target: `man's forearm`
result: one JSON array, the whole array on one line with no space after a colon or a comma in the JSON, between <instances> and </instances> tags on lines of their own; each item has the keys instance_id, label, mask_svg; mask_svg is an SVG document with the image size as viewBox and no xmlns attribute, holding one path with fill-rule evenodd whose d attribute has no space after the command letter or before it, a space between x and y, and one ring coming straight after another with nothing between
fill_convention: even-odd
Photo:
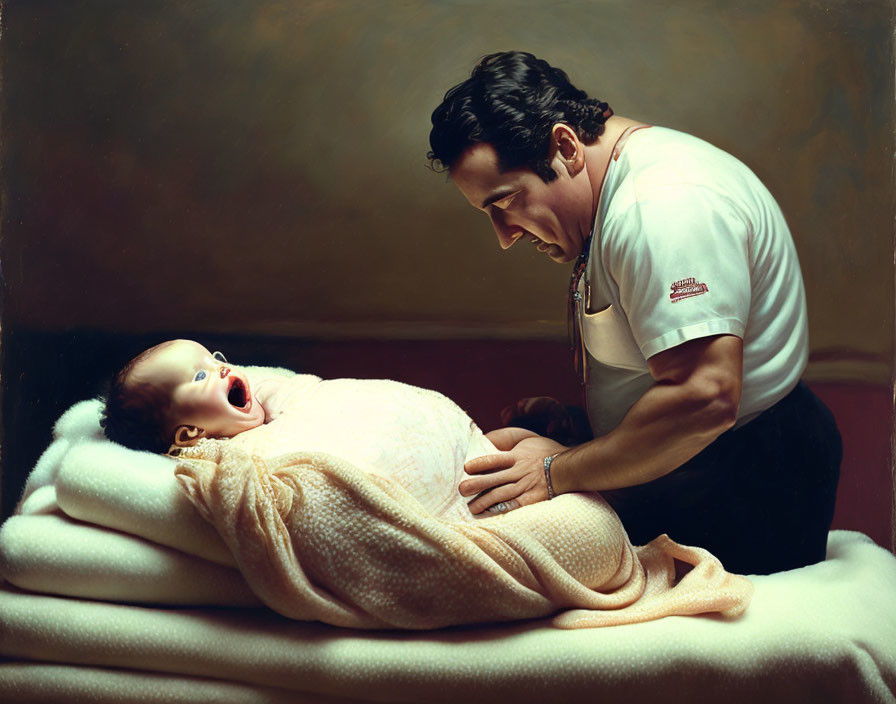
<instances>
[{"instance_id":1,"label":"man's forearm","mask_svg":"<svg viewBox=\"0 0 896 704\"><path fill-rule=\"evenodd\" d=\"M650 389L634 404L618 427L608 434L564 452L553 461L551 469L553 487L556 492L609 490L642 484L667 474L697 454L735 422L738 399L711 382L700 384L673 384L659 383Z\"/></svg>"}]
</instances>

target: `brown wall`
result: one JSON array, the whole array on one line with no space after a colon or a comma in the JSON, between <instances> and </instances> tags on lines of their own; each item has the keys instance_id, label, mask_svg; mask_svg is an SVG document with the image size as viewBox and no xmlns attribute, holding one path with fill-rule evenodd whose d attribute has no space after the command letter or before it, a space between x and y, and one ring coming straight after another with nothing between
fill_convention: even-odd
<instances>
[{"instance_id":1,"label":"brown wall","mask_svg":"<svg viewBox=\"0 0 896 704\"><path fill-rule=\"evenodd\" d=\"M441 334L458 327L462 334L561 337L566 269L523 247L505 254L496 247L488 225L425 161L430 113L447 87L464 78L477 58L493 50L524 47L567 69L576 83L611 103L618 113L697 134L741 157L768 183L791 222L808 284L813 348L849 347L887 364L893 355L893 116L892 9L886 0L804 2L709 0L669 3L657 0L435 2L425 1L168 2L134 3L8 0L3 11L4 106L3 137L6 196L2 256L7 281L6 324L51 330L82 326L127 331L168 329L362 335L387 322L406 336Z\"/></svg>"}]
</instances>

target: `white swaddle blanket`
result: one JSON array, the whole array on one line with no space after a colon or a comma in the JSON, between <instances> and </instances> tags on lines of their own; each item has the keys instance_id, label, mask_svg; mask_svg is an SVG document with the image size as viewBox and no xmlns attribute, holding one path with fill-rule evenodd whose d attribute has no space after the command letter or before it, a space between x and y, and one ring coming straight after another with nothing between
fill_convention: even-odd
<instances>
[{"instance_id":1,"label":"white swaddle blanket","mask_svg":"<svg viewBox=\"0 0 896 704\"><path fill-rule=\"evenodd\" d=\"M457 487L465 477L464 464L468 459L499 452L465 412L441 393L390 380L348 379L323 380L313 374L273 378L248 371L251 386L259 388L269 422L232 438L227 442L253 455L269 458L297 451L325 453L339 457L365 472L394 482L405 489L432 515L447 520L469 521L474 519Z\"/></svg>"}]
</instances>

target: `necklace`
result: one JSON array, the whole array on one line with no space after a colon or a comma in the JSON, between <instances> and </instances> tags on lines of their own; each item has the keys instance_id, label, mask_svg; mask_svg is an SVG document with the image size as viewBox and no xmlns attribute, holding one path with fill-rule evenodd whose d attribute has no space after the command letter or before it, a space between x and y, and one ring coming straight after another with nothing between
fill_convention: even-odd
<instances>
[{"instance_id":1,"label":"necklace","mask_svg":"<svg viewBox=\"0 0 896 704\"><path fill-rule=\"evenodd\" d=\"M630 135L637 130L651 126L643 123L630 126L619 135L610 152L599 188L598 202L591 232L583 244L583 250L577 258L571 274L568 295L567 323L569 343L572 351L575 370L577 376L581 375L581 384L584 390L587 382L586 353L580 322L583 300L583 296L579 289L579 285L586 269L590 256L591 245L596 231L603 197L603 189L606 176L612 161L618 160L625 143Z\"/></svg>"}]
</instances>

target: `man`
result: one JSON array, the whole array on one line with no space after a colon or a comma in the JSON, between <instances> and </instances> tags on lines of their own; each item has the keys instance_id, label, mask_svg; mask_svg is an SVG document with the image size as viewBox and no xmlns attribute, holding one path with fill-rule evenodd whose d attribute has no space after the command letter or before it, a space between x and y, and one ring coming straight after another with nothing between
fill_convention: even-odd
<instances>
[{"instance_id":1,"label":"man","mask_svg":"<svg viewBox=\"0 0 896 704\"><path fill-rule=\"evenodd\" d=\"M473 476L460 486L474 512L508 510L570 491L601 491L618 512L636 544L665 533L680 542L703 546L715 553L730 571L767 573L822 561L832 516L841 454L840 437L830 413L799 379L809 356L805 296L795 248L778 205L752 172L735 158L689 135L614 115L610 107L574 87L563 72L525 52L504 52L484 57L468 80L451 89L432 116L430 160L445 167L469 203L489 216L502 249L526 239L557 263L576 262L570 287L571 314L581 339L588 411L595 439L570 449L518 427L496 430L489 436L503 453L469 462L465 470Z\"/></svg>"}]
</instances>

